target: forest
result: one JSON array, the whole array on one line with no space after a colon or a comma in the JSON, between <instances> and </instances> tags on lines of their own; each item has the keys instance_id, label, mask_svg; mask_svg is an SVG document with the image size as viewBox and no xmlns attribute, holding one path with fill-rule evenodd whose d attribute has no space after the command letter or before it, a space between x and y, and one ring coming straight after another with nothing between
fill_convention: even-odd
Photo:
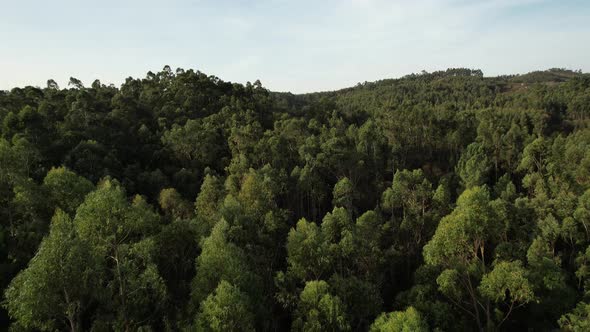
<instances>
[{"instance_id":1,"label":"forest","mask_svg":"<svg viewBox=\"0 0 590 332\"><path fill-rule=\"evenodd\" d=\"M165 67L157 73L148 72L144 78L129 78L119 87L95 81L88 85L73 77L65 88L50 79L44 88L29 86L0 92L0 329L14 331L553 331L590 331L590 74L564 69L553 69L526 74L487 77L479 70L460 68L363 83L338 91L296 94L269 91L260 82L237 84L197 71Z\"/></svg>"}]
</instances>

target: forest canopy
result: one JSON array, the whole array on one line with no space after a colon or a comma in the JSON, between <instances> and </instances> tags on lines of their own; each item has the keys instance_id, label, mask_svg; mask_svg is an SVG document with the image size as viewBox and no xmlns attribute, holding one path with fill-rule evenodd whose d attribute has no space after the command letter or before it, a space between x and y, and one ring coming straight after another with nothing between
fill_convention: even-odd
<instances>
[{"instance_id":1,"label":"forest canopy","mask_svg":"<svg viewBox=\"0 0 590 332\"><path fill-rule=\"evenodd\" d=\"M461 68L364 83L342 90L298 95L268 91L259 81L238 85L198 71L165 67L162 71L128 79L119 87L95 81L88 85L73 77L66 88L49 79L45 88L28 86L0 92L0 286L3 292L0 326L13 330L128 331L418 331L549 330L588 331L590 323L590 75L560 68L514 76L487 77L479 70Z\"/></svg>"}]
</instances>

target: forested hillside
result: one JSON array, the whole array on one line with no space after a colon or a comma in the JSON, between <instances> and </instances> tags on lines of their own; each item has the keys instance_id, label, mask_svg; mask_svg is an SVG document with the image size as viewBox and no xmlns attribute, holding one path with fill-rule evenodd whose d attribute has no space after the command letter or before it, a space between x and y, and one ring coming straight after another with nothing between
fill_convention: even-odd
<instances>
[{"instance_id":1,"label":"forested hillside","mask_svg":"<svg viewBox=\"0 0 590 332\"><path fill-rule=\"evenodd\" d=\"M49 79L45 88L29 87L0 92L0 284L3 294L0 324L13 330L128 331L463 331L590 330L590 74L555 69L518 76L484 77L480 70L457 69L365 83L338 91L298 95L270 92L259 83L240 85L192 70L166 68L141 79L130 78L119 88L94 81L89 87L73 77L66 88Z\"/></svg>"}]
</instances>

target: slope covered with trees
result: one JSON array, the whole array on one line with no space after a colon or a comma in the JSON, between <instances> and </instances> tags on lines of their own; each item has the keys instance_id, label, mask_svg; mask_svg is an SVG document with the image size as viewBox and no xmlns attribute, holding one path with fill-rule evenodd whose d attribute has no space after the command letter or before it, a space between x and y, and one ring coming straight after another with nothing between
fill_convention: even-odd
<instances>
[{"instance_id":1,"label":"slope covered with trees","mask_svg":"<svg viewBox=\"0 0 590 332\"><path fill-rule=\"evenodd\" d=\"M588 331L590 321L590 75L557 69L520 76L484 77L480 70L454 69L362 84L338 91L298 95L271 92L257 83L233 84L197 71L165 68L142 79L130 78L119 88L96 81L88 87L74 77L63 90L51 79L45 88L27 87L0 92L0 286L4 293L0 323L15 330L128 331L144 330L251 331L361 331L554 330Z\"/></svg>"}]
</instances>

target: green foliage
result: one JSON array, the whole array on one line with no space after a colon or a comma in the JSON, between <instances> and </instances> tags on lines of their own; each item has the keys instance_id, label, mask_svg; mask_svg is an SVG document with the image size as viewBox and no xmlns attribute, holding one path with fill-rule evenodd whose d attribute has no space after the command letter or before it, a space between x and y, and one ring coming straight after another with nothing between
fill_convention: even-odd
<instances>
[{"instance_id":1,"label":"green foliage","mask_svg":"<svg viewBox=\"0 0 590 332\"><path fill-rule=\"evenodd\" d=\"M175 218L182 219L186 219L190 218L192 214L192 210L191 205L188 201L184 200L180 194L173 188L164 188L160 193L158 200L161 209Z\"/></svg>"},{"instance_id":2,"label":"green foliage","mask_svg":"<svg viewBox=\"0 0 590 332\"><path fill-rule=\"evenodd\" d=\"M51 197L53 206L57 206L71 215L74 215L77 207L81 204L88 193L94 190L94 186L91 182L69 170L64 167L53 168L48 172L43 181L43 185L48 191Z\"/></svg>"},{"instance_id":3,"label":"green foliage","mask_svg":"<svg viewBox=\"0 0 590 332\"><path fill-rule=\"evenodd\" d=\"M534 296L532 288L526 276L527 273L519 260L514 262L500 262L496 264L491 272L483 276L479 289L484 296L495 302L499 302L507 300L511 303L517 303L524 304L534 300ZM509 293L509 299L506 298Z\"/></svg>"},{"instance_id":4,"label":"green foliage","mask_svg":"<svg viewBox=\"0 0 590 332\"><path fill-rule=\"evenodd\" d=\"M95 286L99 281L102 273L98 263L100 259L92 251L88 243L81 240L76 232L71 218L65 213L58 209L53 217L49 234L42 242L37 253L30 262L27 268L19 273L13 280L6 291L6 307L9 313L19 325L25 328L49 331L67 329L75 330L81 327L83 314L87 313L94 300L100 296Z\"/></svg>"},{"instance_id":5,"label":"green foliage","mask_svg":"<svg viewBox=\"0 0 590 332\"><path fill-rule=\"evenodd\" d=\"M94 255L100 258L99 268L107 272L106 287L107 292L104 300L107 304L107 311L101 314L113 313L117 319L112 322L114 328L124 328L137 327L150 320L154 312L161 310L163 302L166 301L167 291L164 282L160 276L155 261L156 246L152 236L159 230L159 217L140 196L136 196L131 204L127 203L125 192L115 181L106 179L99 184L96 191L88 194L84 202L77 210L74 223L81 240L89 244Z\"/></svg>"},{"instance_id":6,"label":"green foliage","mask_svg":"<svg viewBox=\"0 0 590 332\"><path fill-rule=\"evenodd\" d=\"M462 183L465 188L470 188L483 185L488 181L488 174L491 168L489 160L486 153L481 145L477 143L472 143L467 148L465 152L461 156L461 158L458 163L456 172L461 179Z\"/></svg>"},{"instance_id":7,"label":"green foliage","mask_svg":"<svg viewBox=\"0 0 590 332\"><path fill-rule=\"evenodd\" d=\"M352 212L353 207L354 193L354 186L348 178L344 177L338 181L334 187L333 192L333 205L336 207L343 207Z\"/></svg>"},{"instance_id":8,"label":"green foliage","mask_svg":"<svg viewBox=\"0 0 590 332\"><path fill-rule=\"evenodd\" d=\"M225 280L233 285L240 287L253 287L252 282L253 277L249 271L246 262L246 257L242 250L227 240L227 232L229 225L224 219L216 224L212 231L211 235L204 240L202 246L202 252L198 257L196 263L196 275L193 280L192 287L192 300L197 304L204 300L217 286L221 280Z\"/></svg>"},{"instance_id":9,"label":"green foliage","mask_svg":"<svg viewBox=\"0 0 590 332\"><path fill-rule=\"evenodd\" d=\"M331 264L331 257L329 254L329 248L319 227L314 223L303 219L298 222L296 228L290 230L287 240L288 272L300 280L317 280L328 270Z\"/></svg>"},{"instance_id":10,"label":"green foliage","mask_svg":"<svg viewBox=\"0 0 590 332\"><path fill-rule=\"evenodd\" d=\"M452 298L462 298L465 294L465 290L461 287L460 280L460 273L455 269L446 269L437 277L436 281L439 286L439 290L444 294Z\"/></svg>"},{"instance_id":11,"label":"green foliage","mask_svg":"<svg viewBox=\"0 0 590 332\"><path fill-rule=\"evenodd\" d=\"M296 316L292 327L292 331L346 331L350 329L341 300L336 296L331 295L329 291L328 284L324 281L308 281L300 295L300 301L295 314Z\"/></svg>"},{"instance_id":12,"label":"green foliage","mask_svg":"<svg viewBox=\"0 0 590 332\"><path fill-rule=\"evenodd\" d=\"M484 187L474 187L463 192L457 201L457 206L452 213L442 219L431 241L424 246L424 256L427 264L440 265L444 267L454 267L464 270L471 270L476 267L472 264L478 264L488 243L497 239L502 229L502 223L495 216L494 211L490 205L490 196L488 190Z\"/></svg>"},{"instance_id":13,"label":"green foliage","mask_svg":"<svg viewBox=\"0 0 590 332\"><path fill-rule=\"evenodd\" d=\"M220 144L221 136L213 123L203 121L199 119L187 121L184 126L175 125L168 131L163 133L162 140L165 146L169 147L182 164L188 166L195 164L212 167L220 169L223 164L222 156L226 154L227 147L224 144Z\"/></svg>"},{"instance_id":14,"label":"green foliage","mask_svg":"<svg viewBox=\"0 0 590 332\"><path fill-rule=\"evenodd\" d=\"M209 175L206 175L201 186L200 191L195 202L195 209L197 217L204 221L211 230L221 217L219 211L224 195L224 190L222 185L217 177Z\"/></svg>"},{"instance_id":15,"label":"green foliage","mask_svg":"<svg viewBox=\"0 0 590 332\"><path fill-rule=\"evenodd\" d=\"M485 77L480 70L461 68L364 83L343 90L300 95L270 92L257 82L241 85L196 71L166 68L139 78L129 78L119 87L105 85L97 80L88 85L73 77L63 90L51 79L45 88L25 87L0 92L0 287L6 296L0 314L0 329L21 330L169 331L184 330L318 330L441 330L587 330L590 283L590 77L586 74L557 69L517 76Z\"/></svg>"},{"instance_id":16,"label":"green foliage","mask_svg":"<svg viewBox=\"0 0 590 332\"><path fill-rule=\"evenodd\" d=\"M128 203L124 189L115 181L107 179L99 184L97 190L89 194L82 205L77 210L75 221L76 226L81 237L95 245L97 249L106 254L116 246L132 241L141 241L144 236L148 236L157 232L159 225L159 216L153 212L142 197L136 196L131 204Z\"/></svg>"},{"instance_id":17,"label":"green foliage","mask_svg":"<svg viewBox=\"0 0 590 332\"><path fill-rule=\"evenodd\" d=\"M414 307L410 307L403 311L397 311L380 315L371 326L370 331L373 332L424 332L429 331L428 324L423 319L418 311Z\"/></svg>"},{"instance_id":18,"label":"green foliage","mask_svg":"<svg viewBox=\"0 0 590 332\"><path fill-rule=\"evenodd\" d=\"M424 256L427 264L446 268L436 279L440 291L458 307L471 314L476 320L479 328L501 326L512 312L516 303L519 307L534 300L533 288L520 261L510 262L500 261L496 262L490 272L490 261L486 262L487 252L501 241L504 224L498 218L490 201L490 195L486 187L475 187L464 191L458 199L456 208L448 215L442 219L432 239L424 248ZM489 301L484 302L477 299L482 296L497 303L509 302L509 310L503 311L498 308L493 308ZM489 314L494 310L499 318L495 319ZM506 292L510 294L506 299Z\"/></svg>"},{"instance_id":19,"label":"green foliage","mask_svg":"<svg viewBox=\"0 0 590 332\"><path fill-rule=\"evenodd\" d=\"M590 305L584 302L580 302L572 311L563 315L559 320L559 324L562 330L567 331L578 332L587 331L590 327Z\"/></svg>"},{"instance_id":20,"label":"green foliage","mask_svg":"<svg viewBox=\"0 0 590 332\"><path fill-rule=\"evenodd\" d=\"M190 302L191 282L195 274L195 260L201 252L199 242L203 235L199 227L190 221L184 220L175 220L169 224L163 226L161 232L154 237L155 247L156 245L154 258L158 268L159 273L165 282L169 295L169 299L172 303L172 308L177 307L184 307Z\"/></svg>"},{"instance_id":21,"label":"green foliage","mask_svg":"<svg viewBox=\"0 0 590 332\"><path fill-rule=\"evenodd\" d=\"M213 293L202 302L196 325L197 330L202 331L214 331L218 332L231 331L254 331L253 323L254 317L250 310L250 301L246 294L242 293L238 288L223 280L222 280Z\"/></svg>"}]
</instances>

